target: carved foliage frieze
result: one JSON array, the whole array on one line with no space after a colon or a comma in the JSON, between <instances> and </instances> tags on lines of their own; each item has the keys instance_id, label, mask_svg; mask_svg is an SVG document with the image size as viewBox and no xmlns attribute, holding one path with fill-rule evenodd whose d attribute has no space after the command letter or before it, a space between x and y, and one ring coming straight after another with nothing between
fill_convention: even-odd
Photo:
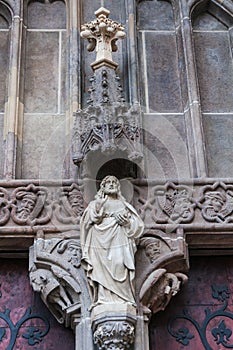
<instances>
[{"instance_id":1,"label":"carved foliage frieze","mask_svg":"<svg viewBox=\"0 0 233 350\"><path fill-rule=\"evenodd\" d=\"M1 187L0 190L0 223L1 225L5 225L8 221L10 217L10 202L8 196L8 191L5 189Z\"/></svg>"},{"instance_id":2,"label":"carved foliage frieze","mask_svg":"<svg viewBox=\"0 0 233 350\"><path fill-rule=\"evenodd\" d=\"M29 225L43 224L48 223L51 216L51 207L48 206L46 201L48 196L48 192L45 187L37 186L32 185L34 184L30 184L26 187L18 187L12 194L12 201L11 208L12 206L11 216L14 222L20 225L28 224Z\"/></svg>"},{"instance_id":3,"label":"carved foliage frieze","mask_svg":"<svg viewBox=\"0 0 233 350\"><path fill-rule=\"evenodd\" d=\"M204 219L211 222L227 223L233 221L233 185L227 185L223 183L217 183L216 184L204 186L202 190L201 197L198 204L201 209L202 214Z\"/></svg>"},{"instance_id":4,"label":"carved foliage frieze","mask_svg":"<svg viewBox=\"0 0 233 350\"><path fill-rule=\"evenodd\" d=\"M142 218L147 222L159 224L174 224L176 228L177 225L188 224L196 225L194 223L203 224L207 229L206 223L211 222L223 224L232 223L233 221L233 185L222 182L218 182L201 185L195 183L188 185L179 185L169 182L164 185L156 186L150 186L147 192L140 186L135 186L135 206L138 210Z\"/></svg>"},{"instance_id":5,"label":"carved foliage frieze","mask_svg":"<svg viewBox=\"0 0 233 350\"><path fill-rule=\"evenodd\" d=\"M147 228L152 224L160 228L164 225L170 224L175 229L180 226L184 225L191 229L198 225L202 225L203 229L208 230L209 225L213 223L224 225L229 225L233 223L233 183L226 183L222 182L211 182L204 184L194 183L190 185L186 185L169 182L163 185L134 185L133 205L137 210L144 222ZM79 226L80 219L85 207L82 188L82 184L74 183L70 181L61 186L59 183L52 186L50 185L26 182L18 186L12 181L12 185L8 183L3 183L0 187L0 220L1 230L3 231L5 227L14 227L14 232L21 231L25 227L32 229L35 227L47 227L48 231L61 232L65 226L70 228ZM153 247L159 251L161 243L157 243L157 248Z\"/></svg>"},{"instance_id":6,"label":"carved foliage frieze","mask_svg":"<svg viewBox=\"0 0 233 350\"><path fill-rule=\"evenodd\" d=\"M76 184L72 184L71 186L67 186L60 189L59 190L57 194L57 199L54 204L54 214L57 220L65 224L74 223L72 224L77 224L79 221L82 214L84 210L84 207L83 196L78 185Z\"/></svg>"},{"instance_id":7,"label":"carved foliage frieze","mask_svg":"<svg viewBox=\"0 0 233 350\"><path fill-rule=\"evenodd\" d=\"M12 187L6 186L8 188L0 187L0 224L3 228L4 225L8 226L46 226L44 225L53 226L57 230L60 225L77 225L84 210L84 206L83 195L78 185L74 183L67 186L57 187L41 186L30 183L24 186Z\"/></svg>"},{"instance_id":8,"label":"carved foliage frieze","mask_svg":"<svg viewBox=\"0 0 233 350\"><path fill-rule=\"evenodd\" d=\"M182 223L187 223L192 221L195 214L194 210L196 206L196 204L192 194L193 192L192 188L184 185L176 185L172 183L168 183L163 186L155 186L150 189L150 193L148 197L144 199L139 195L138 201L141 205L141 214L144 219L149 215L156 223L173 223L177 224ZM136 190L140 192L140 188Z\"/></svg>"}]
</instances>

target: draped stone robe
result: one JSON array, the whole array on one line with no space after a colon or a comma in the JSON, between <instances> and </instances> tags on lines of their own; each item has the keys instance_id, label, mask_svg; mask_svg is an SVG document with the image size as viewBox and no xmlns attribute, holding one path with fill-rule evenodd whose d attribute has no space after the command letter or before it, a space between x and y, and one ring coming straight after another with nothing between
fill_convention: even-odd
<instances>
[{"instance_id":1,"label":"draped stone robe","mask_svg":"<svg viewBox=\"0 0 233 350\"><path fill-rule=\"evenodd\" d=\"M135 274L135 268L134 255L136 251L136 241L142 234L144 226L141 219L133 207L124 200L116 199L114 205L115 210L110 209L107 201L101 211L96 210L97 204L97 200L92 201L84 212L81 223L82 264L86 272L91 291L92 300L94 304L113 303L123 303L128 302L133 304L135 303L133 282ZM124 226L120 225L116 220L114 216L115 212L120 212L128 218L129 224Z\"/></svg>"}]
</instances>

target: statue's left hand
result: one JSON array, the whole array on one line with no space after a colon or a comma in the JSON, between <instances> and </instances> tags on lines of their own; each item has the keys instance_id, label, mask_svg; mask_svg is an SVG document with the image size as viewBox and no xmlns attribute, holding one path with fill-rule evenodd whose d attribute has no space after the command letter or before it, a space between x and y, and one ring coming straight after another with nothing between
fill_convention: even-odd
<instances>
[{"instance_id":1,"label":"statue's left hand","mask_svg":"<svg viewBox=\"0 0 233 350\"><path fill-rule=\"evenodd\" d=\"M122 226L128 226L130 223L127 213L115 213L114 216L116 220L117 223Z\"/></svg>"}]
</instances>

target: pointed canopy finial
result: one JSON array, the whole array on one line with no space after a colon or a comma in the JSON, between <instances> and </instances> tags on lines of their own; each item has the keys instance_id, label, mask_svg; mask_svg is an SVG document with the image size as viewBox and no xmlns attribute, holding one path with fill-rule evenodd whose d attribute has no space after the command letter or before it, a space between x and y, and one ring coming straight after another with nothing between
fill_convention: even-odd
<instances>
[{"instance_id":1,"label":"pointed canopy finial","mask_svg":"<svg viewBox=\"0 0 233 350\"><path fill-rule=\"evenodd\" d=\"M117 51L117 47L116 42L118 39L122 39L126 37L124 26L121 24L108 18L110 11L103 7L100 7L95 13L96 19L81 26L81 37L89 40L89 44L87 48L89 52L90 51L94 51L95 48L97 53L95 62L91 64L93 71L105 65L110 67L116 69L118 65L113 61L112 56L112 52Z\"/></svg>"}]
</instances>

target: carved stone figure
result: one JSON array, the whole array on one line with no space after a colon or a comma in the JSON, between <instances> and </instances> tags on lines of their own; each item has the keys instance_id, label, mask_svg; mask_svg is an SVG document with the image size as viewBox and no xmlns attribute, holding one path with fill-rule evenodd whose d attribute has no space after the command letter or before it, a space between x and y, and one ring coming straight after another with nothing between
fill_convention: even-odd
<instances>
[{"instance_id":1,"label":"carved stone figure","mask_svg":"<svg viewBox=\"0 0 233 350\"><path fill-rule=\"evenodd\" d=\"M151 273L143 284L140 291L140 299L143 305L150 309L154 314L161 310L164 310L170 301L173 296L177 294L180 289L181 285L187 282L188 278L185 274L181 273L171 273L167 272L167 270L163 268L158 268L160 269L155 270Z\"/></svg>"},{"instance_id":2,"label":"carved stone figure","mask_svg":"<svg viewBox=\"0 0 233 350\"><path fill-rule=\"evenodd\" d=\"M31 272L30 275L31 284L33 287L34 291L42 293L42 297L47 305L52 309L58 320L61 324L63 321L63 310L72 305L72 301L67 293L66 288L61 283L54 275L51 271L43 269L38 269Z\"/></svg>"},{"instance_id":3,"label":"carved stone figure","mask_svg":"<svg viewBox=\"0 0 233 350\"><path fill-rule=\"evenodd\" d=\"M75 240L65 240L60 243L57 250L59 254L62 254L67 250L69 256L67 261L72 264L74 268L79 268L81 264L81 250L80 243Z\"/></svg>"},{"instance_id":4,"label":"carved stone figure","mask_svg":"<svg viewBox=\"0 0 233 350\"><path fill-rule=\"evenodd\" d=\"M120 184L117 178L113 176L107 176L101 182L100 189L97 194L94 201L91 202L84 213L80 223L81 229L82 264L86 272L89 283L93 306L100 304L113 303L126 303L135 304L133 280L134 282L135 268L134 255L136 251L136 246L137 240L142 234L144 225L141 219L135 210L122 196L120 190Z\"/></svg>"}]
</instances>

